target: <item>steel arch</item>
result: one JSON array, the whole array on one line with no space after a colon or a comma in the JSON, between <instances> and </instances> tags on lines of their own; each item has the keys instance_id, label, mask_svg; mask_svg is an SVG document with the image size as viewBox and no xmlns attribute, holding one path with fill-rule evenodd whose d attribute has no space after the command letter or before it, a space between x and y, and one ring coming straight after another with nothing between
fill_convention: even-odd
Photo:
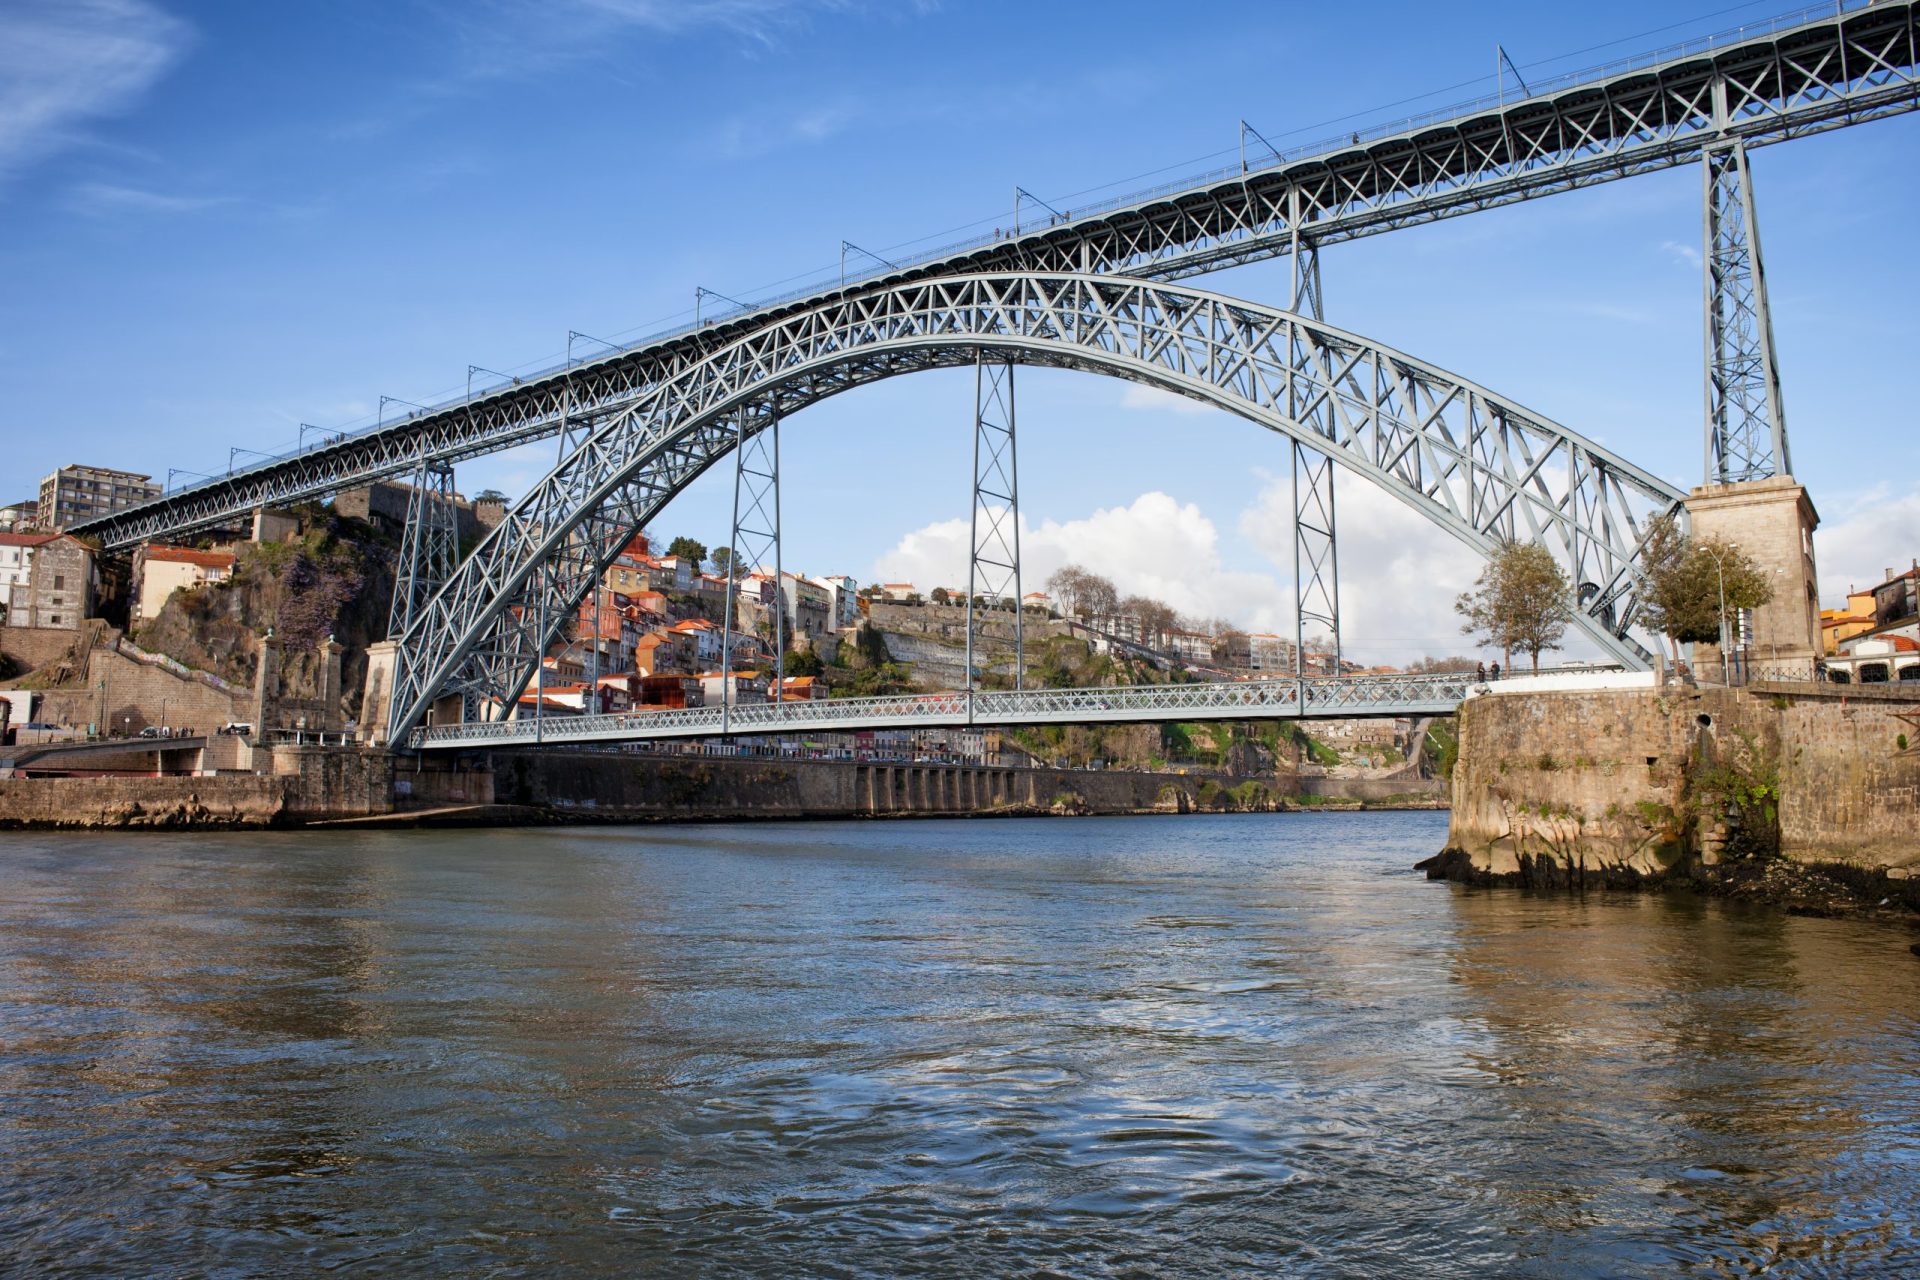
<instances>
[{"instance_id":1,"label":"steel arch","mask_svg":"<svg viewBox=\"0 0 1920 1280\"><path fill-rule=\"evenodd\" d=\"M1208 402L1301 441L1388 490L1482 555L1512 536L1545 541L1571 570L1582 595L1581 627L1622 662L1643 667L1646 652L1626 635L1638 607L1638 559L1648 517L1680 509L1680 490L1538 414L1410 356L1299 315L1181 286L1113 277L1000 274L904 283L830 301L741 337L680 374L646 388L600 424L514 508L401 636L390 731L397 741L446 689L480 690L513 702L558 620L568 615L625 539L742 436L833 394L900 373L972 363L983 350L1023 363L1107 373ZM521 599L530 581L549 596L542 602Z\"/></svg>"}]
</instances>

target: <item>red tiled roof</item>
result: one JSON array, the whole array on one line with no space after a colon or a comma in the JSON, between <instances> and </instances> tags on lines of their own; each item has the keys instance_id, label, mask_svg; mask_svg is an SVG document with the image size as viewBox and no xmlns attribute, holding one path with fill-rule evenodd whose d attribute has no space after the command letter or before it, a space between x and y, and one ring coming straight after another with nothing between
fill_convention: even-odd
<instances>
[{"instance_id":1,"label":"red tiled roof","mask_svg":"<svg viewBox=\"0 0 1920 1280\"><path fill-rule=\"evenodd\" d=\"M190 564L209 569L232 569L238 557L230 553L197 550L192 548L165 546L149 546L145 553L145 560Z\"/></svg>"},{"instance_id":2,"label":"red tiled roof","mask_svg":"<svg viewBox=\"0 0 1920 1280\"><path fill-rule=\"evenodd\" d=\"M0 546L37 547L64 535L56 533L10 533L0 533Z\"/></svg>"}]
</instances>

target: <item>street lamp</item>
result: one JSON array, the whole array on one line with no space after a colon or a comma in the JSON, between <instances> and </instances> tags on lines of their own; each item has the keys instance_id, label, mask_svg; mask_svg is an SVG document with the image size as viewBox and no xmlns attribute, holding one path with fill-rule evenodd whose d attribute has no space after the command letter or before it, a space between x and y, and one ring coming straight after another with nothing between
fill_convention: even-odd
<instances>
[{"instance_id":1,"label":"street lamp","mask_svg":"<svg viewBox=\"0 0 1920 1280\"><path fill-rule=\"evenodd\" d=\"M1737 552L1738 546L1734 543L1727 543L1718 553L1710 548L1705 548L1716 564L1719 604L1718 623L1720 658L1724 685L1730 685L1728 653L1728 633L1726 600L1724 580L1724 562L1727 555Z\"/></svg>"}]
</instances>

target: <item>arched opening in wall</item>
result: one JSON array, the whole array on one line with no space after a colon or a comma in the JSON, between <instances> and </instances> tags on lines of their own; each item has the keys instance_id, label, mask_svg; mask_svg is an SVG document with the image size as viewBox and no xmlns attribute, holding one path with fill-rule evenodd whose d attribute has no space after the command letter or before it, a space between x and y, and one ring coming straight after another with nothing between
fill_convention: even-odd
<instances>
[{"instance_id":1,"label":"arched opening in wall","mask_svg":"<svg viewBox=\"0 0 1920 1280\"><path fill-rule=\"evenodd\" d=\"M1889 668L1887 663L1867 663L1857 668L1858 681L1863 684L1876 683L1885 683L1889 681Z\"/></svg>"},{"instance_id":2,"label":"arched opening in wall","mask_svg":"<svg viewBox=\"0 0 1920 1280\"><path fill-rule=\"evenodd\" d=\"M1910 664L1899 669L1897 680L1904 682L1920 682L1920 664Z\"/></svg>"},{"instance_id":3,"label":"arched opening in wall","mask_svg":"<svg viewBox=\"0 0 1920 1280\"><path fill-rule=\"evenodd\" d=\"M1852 678L1850 674L1843 670L1834 669L1827 672L1827 682L1835 684L1852 684Z\"/></svg>"}]
</instances>

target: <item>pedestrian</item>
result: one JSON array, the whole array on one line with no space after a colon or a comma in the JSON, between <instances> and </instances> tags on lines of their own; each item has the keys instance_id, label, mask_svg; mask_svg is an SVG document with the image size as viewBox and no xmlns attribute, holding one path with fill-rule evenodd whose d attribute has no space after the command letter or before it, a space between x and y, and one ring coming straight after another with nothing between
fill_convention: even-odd
<instances>
[{"instance_id":1,"label":"pedestrian","mask_svg":"<svg viewBox=\"0 0 1920 1280\"><path fill-rule=\"evenodd\" d=\"M1489 676L1492 681L1499 681L1501 668L1499 662L1495 662L1491 664Z\"/></svg>"},{"instance_id":2,"label":"pedestrian","mask_svg":"<svg viewBox=\"0 0 1920 1280\"><path fill-rule=\"evenodd\" d=\"M1486 664L1483 661L1476 664L1476 682L1481 683L1485 683L1488 675Z\"/></svg>"}]
</instances>

